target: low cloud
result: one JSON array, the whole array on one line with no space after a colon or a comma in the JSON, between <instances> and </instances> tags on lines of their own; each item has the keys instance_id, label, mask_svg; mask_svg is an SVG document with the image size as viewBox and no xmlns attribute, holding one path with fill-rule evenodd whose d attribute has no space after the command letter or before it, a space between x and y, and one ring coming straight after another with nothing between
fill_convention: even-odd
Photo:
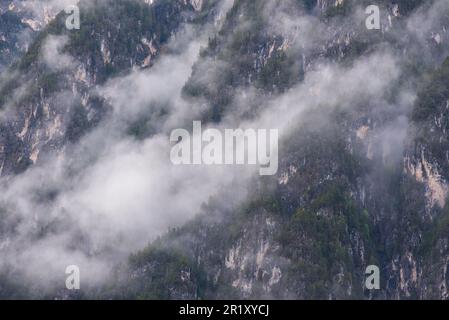
<instances>
[{"instance_id":1,"label":"low cloud","mask_svg":"<svg viewBox=\"0 0 449 320\"><path fill-rule=\"evenodd\" d=\"M65 69L70 69L75 66L75 62L72 56L64 52L64 48L68 42L68 36L57 36L51 35L46 38L41 51L42 53L42 60L51 71L61 71Z\"/></svg>"}]
</instances>

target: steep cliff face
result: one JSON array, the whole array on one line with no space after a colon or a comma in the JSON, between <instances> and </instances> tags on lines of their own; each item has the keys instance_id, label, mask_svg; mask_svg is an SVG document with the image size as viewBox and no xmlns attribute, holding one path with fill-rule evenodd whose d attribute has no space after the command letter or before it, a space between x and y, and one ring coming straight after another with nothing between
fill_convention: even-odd
<instances>
[{"instance_id":1,"label":"steep cliff face","mask_svg":"<svg viewBox=\"0 0 449 320\"><path fill-rule=\"evenodd\" d=\"M107 111L107 105L93 92L94 88L117 75L128 72L134 68L144 68L151 67L161 48L182 23L192 19L199 5L184 1L162 2L155 4L118 1L113 4L97 1L86 1L81 3L81 11L84 27L78 32L71 32L65 28L66 15L61 13L42 31L18 64L10 69L1 88L1 102L2 108L9 119L1 124L3 133L1 145L2 155L0 170L1 175L22 172L30 165L38 162L42 155L61 152L66 144L75 142L91 128L97 124Z\"/></svg>"},{"instance_id":2,"label":"steep cliff face","mask_svg":"<svg viewBox=\"0 0 449 320\"><path fill-rule=\"evenodd\" d=\"M31 28L23 22L19 13L14 11L15 7L14 4L7 1L2 1L0 4L0 51L1 55L0 60L0 71L2 71L16 58L26 50L28 42L26 41L32 32Z\"/></svg>"},{"instance_id":3,"label":"steep cliff face","mask_svg":"<svg viewBox=\"0 0 449 320\"><path fill-rule=\"evenodd\" d=\"M449 31L449 8L445 1L381 1L381 30L367 31L364 10L372 1L329 0L277 1L237 0L230 4L226 16L218 16L223 4L218 1L122 1L82 1L83 28L76 33L64 29L65 14L58 14L39 34L22 59L10 69L0 87L0 105L7 120L0 123L0 175L11 177L44 162L52 154L67 156L67 149L101 124L117 106L97 89L112 79L157 66L160 58L177 49L167 45L170 39L184 37L186 23L196 32L212 25L207 44L201 51L182 90L182 97L189 106L207 106L200 115L205 123L237 126L241 123L263 123L282 128L279 173L273 177L255 178L248 184L249 196L241 203L232 207L227 203L225 192L213 196L193 221L164 235L121 265L106 286L84 291L83 295L98 297L195 299L200 298L357 299L448 298L448 177L449 145L447 140L449 97L448 81ZM130 135L143 139L157 134L158 126L148 127L147 118L165 119L169 108L149 106L137 121L126 122ZM365 289L365 268L373 264L379 266L381 273L381 290L374 291ZM8 31L26 27L26 22L12 18ZM50 292L49 296L78 297L64 291ZM3 236L0 246L8 247L9 238ZM13 58L21 50L7 51ZM10 294L9 290L0 290L0 295Z\"/></svg>"},{"instance_id":4,"label":"steep cliff face","mask_svg":"<svg viewBox=\"0 0 449 320\"><path fill-rule=\"evenodd\" d=\"M61 161L67 169L66 173L73 177L74 171L88 164L93 159L85 158L88 162L76 163L77 152L84 152L79 140L107 121L113 108L100 90L106 87L107 82L151 69L162 51L167 55L175 55L180 48L167 45L172 37L178 36L188 42L196 32L201 35L200 27L209 27L219 23L222 4L218 7L215 1L200 2L196 1L158 1L154 2L129 0L125 1L81 1L80 5L83 28L72 32L64 27L67 15L62 12L55 16L38 35L25 54L5 72L0 85L1 122L0 127L0 173L3 187L10 190L8 183L33 168L43 166L54 161ZM64 216L64 209L52 217L44 212L42 216L35 212L30 220L22 218L19 212L11 206L14 197L3 196L0 202L1 227L0 246L3 253L14 251L14 246L20 243L19 237L41 239L39 231L52 225L56 227L55 231L64 233L69 219ZM2 259L2 282L0 290L2 296L44 294L27 288L22 293L19 289L27 280L15 281L9 268L12 259ZM121 119L119 130L125 131L125 138L150 134L141 130L138 116ZM35 191L46 195L35 198L49 204L57 198L61 190L42 185L27 194L32 197ZM29 231L15 233L18 222ZM86 244L86 254L90 256L94 246ZM28 186L40 183L32 178ZM84 237L78 229L76 237ZM17 278L24 277L19 271ZM61 218L64 223L56 222ZM184 44L180 38L180 47ZM115 122L116 117L108 122Z\"/></svg>"},{"instance_id":5,"label":"steep cliff face","mask_svg":"<svg viewBox=\"0 0 449 320\"><path fill-rule=\"evenodd\" d=\"M71 0L61 1L55 6L55 2L30 0L23 1L13 0L2 0L0 3L0 50L1 55L0 60L0 70L7 68L13 61L17 61L27 50L39 32L49 23L55 18L56 14L70 4L76 2Z\"/></svg>"},{"instance_id":6,"label":"steep cliff face","mask_svg":"<svg viewBox=\"0 0 449 320\"><path fill-rule=\"evenodd\" d=\"M225 218L210 219L214 206L195 222L168 235L131 259L129 279L119 284L117 292L130 290L131 296L167 298L349 298L447 298L446 271L447 267L446 200L447 195L446 164L444 123L446 102L444 70L431 77L435 80L421 89L412 111L411 122L407 121L413 97L404 97L405 93L421 87L422 79L418 73L409 69L410 64L426 64L431 71L447 53L447 20L426 29L424 52L434 58L428 60L417 57L415 49L404 42L404 37L414 36L397 30L410 22L421 2L385 2L381 38L356 28L349 17L353 1L317 1L314 14L328 19L322 29L333 35L311 48L294 46L305 37L304 26L293 28L286 34L255 28L241 35L235 17L245 17L245 22L251 21L256 12L263 12L263 8L240 0L228 14L228 23L216 38L212 39L204 56L227 66L228 82L220 83L220 90L226 89L225 96L234 97L236 87L255 86L267 94L265 99L293 88L325 60L345 64L371 53L376 46L389 45L399 50L404 72L383 93L389 107L380 107L385 101L357 101L350 109L340 106L325 113L331 123L323 122L323 110L307 112L287 139L281 169L276 179L260 181L265 187L253 187L257 191L244 207L223 214ZM195 70L185 89L190 95L206 97L216 109L211 118L215 122L233 105L232 99L217 100L217 89L196 79ZM369 291L364 288L365 268L371 264L378 265L382 271L382 291ZM441 107L423 116L417 116L426 110L423 104ZM162 268L168 268L171 272L161 281ZM163 251L165 256L162 266L156 263ZM311 10L307 3L295 10ZM332 83L328 89L339 90L338 84ZM256 25L264 17L254 17ZM240 54L225 54L234 49ZM227 37L226 30L237 36Z\"/></svg>"}]
</instances>

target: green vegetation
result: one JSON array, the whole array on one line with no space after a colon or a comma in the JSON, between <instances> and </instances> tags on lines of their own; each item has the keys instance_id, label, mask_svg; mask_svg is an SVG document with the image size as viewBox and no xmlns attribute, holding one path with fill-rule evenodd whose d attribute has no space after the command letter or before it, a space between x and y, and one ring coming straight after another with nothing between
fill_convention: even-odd
<instances>
[{"instance_id":1,"label":"green vegetation","mask_svg":"<svg viewBox=\"0 0 449 320\"><path fill-rule=\"evenodd\" d=\"M449 83L449 58L443 63L442 67L430 74L427 80L420 90L416 104L413 111L412 118L415 121L422 121L426 120L440 110L446 107L446 103L449 98L449 88L447 84Z\"/></svg>"}]
</instances>

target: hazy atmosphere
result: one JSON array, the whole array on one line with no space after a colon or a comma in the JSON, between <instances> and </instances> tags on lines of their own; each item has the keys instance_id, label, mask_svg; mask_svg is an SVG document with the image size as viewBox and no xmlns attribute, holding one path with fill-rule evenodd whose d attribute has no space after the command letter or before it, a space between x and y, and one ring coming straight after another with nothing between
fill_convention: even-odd
<instances>
[{"instance_id":1,"label":"hazy atmosphere","mask_svg":"<svg viewBox=\"0 0 449 320\"><path fill-rule=\"evenodd\" d=\"M449 2L445 0L414 1L294 0L134 0L28 1L0 0L0 297L4 299L422 299L449 299L449 208L447 202L449 187ZM76 281L72 282L70 266L76 266ZM201 132L195 131L195 123L201 123Z\"/></svg>"}]
</instances>

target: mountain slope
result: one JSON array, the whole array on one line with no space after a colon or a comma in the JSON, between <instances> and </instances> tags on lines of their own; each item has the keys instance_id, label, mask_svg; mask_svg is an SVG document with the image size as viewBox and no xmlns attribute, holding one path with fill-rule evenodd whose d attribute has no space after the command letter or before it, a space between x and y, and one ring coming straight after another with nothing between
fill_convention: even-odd
<instances>
[{"instance_id":1,"label":"mountain slope","mask_svg":"<svg viewBox=\"0 0 449 320\"><path fill-rule=\"evenodd\" d=\"M426 64L415 56L414 48L407 47L393 28L383 38L375 38L361 30L348 38L344 45L333 38L318 55L349 65L382 45L397 46L399 51L407 50L403 57L404 73L393 89L389 87L384 97L392 108L381 108L371 101L357 101L351 109L341 105L323 114L323 109L311 110L303 115L285 142L281 170L277 179L264 179L252 185L254 193L243 206L231 209L222 206L219 196L206 207L202 216L187 226L174 231L132 257L112 295L140 298L204 299L211 298L341 299L348 298L447 298L446 266L447 256L446 207L446 157L437 162L434 155L429 153L428 148L440 154L444 148L444 111L426 111L431 105L444 107L447 99L444 67L434 75L418 96L409 124L404 123L410 109L404 109L399 92L417 89L422 81L420 75L409 70L408 64ZM205 95L218 110L232 108L233 89L250 84L262 89L264 94L271 91L278 92L290 88L304 79L304 73L312 72L317 52L310 58L293 50L281 51L286 40L267 33L267 29L254 26L240 36L233 17L245 15L245 22L260 23L257 12L263 12L263 3L239 1L228 15L228 31L233 37L226 37L226 26L210 44L206 54L214 56L213 61L225 61L227 75L222 78L226 83L219 83L220 95L215 88L197 86L194 73L185 90L194 96ZM364 288L365 268L371 264L378 265L382 271L382 290L370 292ZM399 3L400 12L411 13L420 3ZM257 80L264 75L264 67L257 68L259 60L269 71L271 85ZM395 138L406 133L409 137L397 154ZM425 50L430 50L437 62L441 53L430 41ZM334 7L324 2L318 3L327 17ZM220 121L220 111L213 111L212 120ZM430 128L423 129L422 117L428 120ZM338 90L339 86L331 82L331 89ZM403 127L404 132L396 131L392 127ZM421 135L434 141L422 141ZM364 49L354 52L354 45ZM435 131L442 133L431 139ZM417 126L420 134L414 135Z\"/></svg>"},{"instance_id":2,"label":"mountain slope","mask_svg":"<svg viewBox=\"0 0 449 320\"><path fill-rule=\"evenodd\" d=\"M380 1L382 30L366 30L364 9L371 1L329 0L266 1L238 0L232 2L168 0L150 2L125 0L109 2L82 1L83 26L79 32L70 32L64 28L65 15L61 12L38 36L24 56L9 69L8 77L0 84L0 106L6 120L0 123L0 174L4 177L5 195L0 202L0 248L14 261L2 261L0 297L183 299L248 299L261 298L290 299L448 299L448 171L447 110L449 98L449 8L446 1ZM279 174L271 177L246 176L237 172L172 171L159 163L168 131L200 119L207 125L225 127L272 127L281 129ZM47 286L35 282L15 261L33 261L33 252L44 249L69 261L74 259L93 266L87 286L75 294L63 288L62 273ZM381 290L365 289L366 266L377 265L381 271ZM172 229L166 234L160 225L163 216ZM37 249L22 249L21 243L38 243ZM49 255L44 261L56 269L60 268ZM106 264L113 274L100 275ZM202 46L199 55L189 49ZM26 214L33 207L35 218Z\"/></svg>"}]
</instances>

